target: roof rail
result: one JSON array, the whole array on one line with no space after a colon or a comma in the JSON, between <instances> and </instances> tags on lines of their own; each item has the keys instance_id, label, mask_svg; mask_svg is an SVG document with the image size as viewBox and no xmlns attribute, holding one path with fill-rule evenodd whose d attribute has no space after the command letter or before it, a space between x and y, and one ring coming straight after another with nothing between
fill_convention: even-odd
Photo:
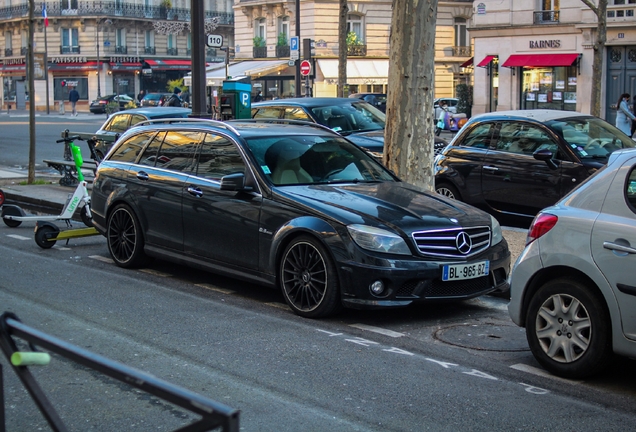
<instances>
[{"instance_id":1,"label":"roof rail","mask_svg":"<svg viewBox=\"0 0 636 432\"><path fill-rule=\"evenodd\" d=\"M135 124L134 127L144 125L148 125L156 123L201 123L199 122L209 123L215 126L221 127L227 129L240 136L239 131L230 125L224 122L219 121L210 119L196 118L159 118L155 119L145 120Z\"/></svg>"},{"instance_id":2,"label":"roof rail","mask_svg":"<svg viewBox=\"0 0 636 432\"><path fill-rule=\"evenodd\" d=\"M328 127L318 123L308 121L291 119L285 119L263 118L257 119L234 119L227 122L232 122L265 123L270 123L287 124L305 126L320 128L332 132L337 133L332 129L328 128Z\"/></svg>"}]
</instances>

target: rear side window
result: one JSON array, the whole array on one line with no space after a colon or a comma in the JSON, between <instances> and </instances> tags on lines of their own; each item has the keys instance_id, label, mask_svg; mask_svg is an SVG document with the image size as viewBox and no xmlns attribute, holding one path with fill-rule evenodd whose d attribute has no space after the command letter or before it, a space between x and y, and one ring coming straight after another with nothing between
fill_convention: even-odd
<instances>
[{"instance_id":1,"label":"rear side window","mask_svg":"<svg viewBox=\"0 0 636 432\"><path fill-rule=\"evenodd\" d=\"M123 162L134 163L141 151L149 140L150 141L155 134L146 132L138 134L130 138L120 145L118 145L114 152L109 156L108 160L115 162Z\"/></svg>"},{"instance_id":2,"label":"rear side window","mask_svg":"<svg viewBox=\"0 0 636 432\"><path fill-rule=\"evenodd\" d=\"M112 132L119 133L125 132L128 128L129 121L131 115L125 114L123 115L119 115L113 116L112 120L109 122L105 128L105 130Z\"/></svg>"},{"instance_id":3,"label":"rear side window","mask_svg":"<svg viewBox=\"0 0 636 432\"><path fill-rule=\"evenodd\" d=\"M636 169L632 169L629 175L628 179L626 183L626 188L625 192L626 198L631 207L632 211L636 212Z\"/></svg>"},{"instance_id":4,"label":"rear side window","mask_svg":"<svg viewBox=\"0 0 636 432\"><path fill-rule=\"evenodd\" d=\"M194 158L197 148L202 141L205 134L201 132L187 131L169 131L166 135L156 157L156 167L183 172L191 172L193 168Z\"/></svg>"},{"instance_id":5,"label":"rear side window","mask_svg":"<svg viewBox=\"0 0 636 432\"><path fill-rule=\"evenodd\" d=\"M131 119L130 126L131 127L143 121L147 120L144 116L138 115L133 115Z\"/></svg>"},{"instance_id":6,"label":"rear side window","mask_svg":"<svg viewBox=\"0 0 636 432\"><path fill-rule=\"evenodd\" d=\"M486 149L490 147L491 140L492 134L493 123L485 123L477 126L471 130L468 134L463 140L461 144L462 146Z\"/></svg>"},{"instance_id":7,"label":"rear side window","mask_svg":"<svg viewBox=\"0 0 636 432\"><path fill-rule=\"evenodd\" d=\"M503 122L499 131L499 135L496 147L498 150L512 153L530 155L539 148L548 149L555 153L559 147L556 144L545 131L538 127L520 122Z\"/></svg>"},{"instance_id":8,"label":"rear side window","mask_svg":"<svg viewBox=\"0 0 636 432\"><path fill-rule=\"evenodd\" d=\"M285 109L284 119L288 119L308 121L310 121L311 120L307 114L302 108L298 107L289 107Z\"/></svg>"},{"instance_id":9,"label":"rear side window","mask_svg":"<svg viewBox=\"0 0 636 432\"><path fill-rule=\"evenodd\" d=\"M281 117L281 109L277 107L263 107L261 108L254 108L252 111L252 118L257 119L263 118L267 118L271 119L272 118L277 119Z\"/></svg>"},{"instance_id":10,"label":"rear side window","mask_svg":"<svg viewBox=\"0 0 636 432\"><path fill-rule=\"evenodd\" d=\"M153 140L147 145L143 155L139 162L140 165L142 165L154 167L156 163L157 154L165 136L167 132L160 132L155 135Z\"/></svg>"},{"instance_id":11,"label":"rear side window","mask_svg":"<svg viewBox=\"0 0 636 432\"><path fill-rule=\"evenodd\" d=\"M238 149L234 143L224 137L208 133L203 142L198 158L198 162L195 170L197 176L213 180L218 181L225 175L237 173L245 173L245 164Z\"/></svg>"}]
</instances>

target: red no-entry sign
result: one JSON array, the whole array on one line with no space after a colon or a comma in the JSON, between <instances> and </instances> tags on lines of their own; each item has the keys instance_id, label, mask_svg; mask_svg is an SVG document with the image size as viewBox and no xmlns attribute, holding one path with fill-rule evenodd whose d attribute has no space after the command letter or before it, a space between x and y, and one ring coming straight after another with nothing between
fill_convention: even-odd
<instances>
[{"instance_id":1,"label":"red no-entry sign","mask_svg":"<svg viewBox=\"0 0 636 432\"><path fill-rule=\"evenodd\" d=\"M301 75L306 76L307 76L310 74L311 70L311 65L310 61L306 60L303 60L300 65L300 71Z\"/></svg>"}]
</instances>

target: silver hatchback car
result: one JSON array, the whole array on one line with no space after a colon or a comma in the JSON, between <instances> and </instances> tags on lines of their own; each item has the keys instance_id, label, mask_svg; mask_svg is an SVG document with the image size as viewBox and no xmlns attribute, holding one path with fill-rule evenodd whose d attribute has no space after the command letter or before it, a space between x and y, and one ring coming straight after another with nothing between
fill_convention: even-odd
<instances>
[{"instance_id":1,"label":"silver hatchback car","mask_svg":"<svg viewBox=\"0 0 636 432\"><path fill-rule=\"evenodd\" d=\"M535 218L528 232L527 245L515 264L511 276L509 312L513 321L518 325L526 328L527 339L532 352L539 363L554 375L570 378L582 378L599 372L609 361L613 353L632 357L636 356L636 149L624 149L612 153L607 164L555 205L542 210Z\"/></svg>"}]
</instances>

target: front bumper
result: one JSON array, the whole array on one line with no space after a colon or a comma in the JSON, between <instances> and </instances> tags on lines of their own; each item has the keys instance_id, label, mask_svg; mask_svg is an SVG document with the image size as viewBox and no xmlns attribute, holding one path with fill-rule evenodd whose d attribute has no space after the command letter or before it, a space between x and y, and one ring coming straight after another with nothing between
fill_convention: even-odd
<instances>
[{"instance_id":1,"label":"front bumper","mask_svg":"<svg viewBox=\"0 0 636 432\"><path fill-rule=\"evenodd\" d=\"M446 260L442 261L407 259L400 260L372 259L339 262L339 270L343 305L358 309L369 309L406 306L416 302L468 299L492 292L504 292L509 290L508 279L510 267L510 254L507 244L504 240L483 253L472 258L466 262L490 261L489 275L478 278L455 281L442 281L442 267L446 264L457 264L457 261ZM372 294L369 287L374 281L382 280L387 288L383 294L379 296Z\"/></svg>"}]
</instances>

